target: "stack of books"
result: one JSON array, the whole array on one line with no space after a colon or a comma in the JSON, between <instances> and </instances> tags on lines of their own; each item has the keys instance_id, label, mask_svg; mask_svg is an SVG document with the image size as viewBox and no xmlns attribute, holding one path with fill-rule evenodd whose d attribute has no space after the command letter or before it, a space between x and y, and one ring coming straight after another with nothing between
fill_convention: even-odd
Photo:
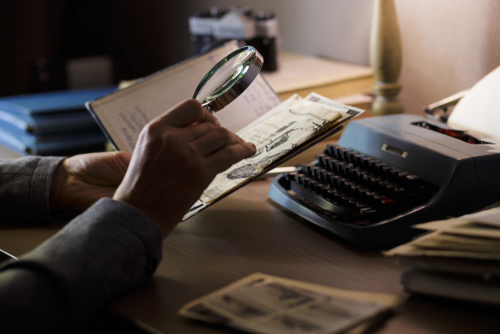
<instances>
[{"instance_id":1,"label":"stack of books","mask_svg":"<svg viewBox=\"0 0 500 334\"><path fill-rule=\"evenodd\" d=\"M500 305L500 208L496 208L458 218L415 225L415 228L431 231L426 235L386 252L386 255L395 257L400 265L412 267L401 276L401 282L405 288L409 292L483 303L496 305Z\"/></svg>"},{"instance_id":2,"label":"stack of books","mask_svg":"<svg viewBox=\"0 0 500 334\"><path fill-rule=\"evenodd\" d=\"M262 72L264 77L283 101L295 94L304 97L314 92L330 99L334 99L360 93L372 93L375 81L372 68L348 63L335 61L330 59L306 56L283 51L280 58L280 67L278 71L269 73Z\"/></svg>"},{"instance_id":3,"label":"stack of books","mask_svg":"<svg viewBox=\"0 0 500 334\"><path fill-rule=\"evenodd\" d=\"M105 148L106 138L95 121L85 107L85 102L95 99L112 91L117 87L105 87L93 89L44 93L6 97L0 98L0 146L2 146L2 152L11 152L9 156L38 155L46 156L51 155L71 155L79 153L101 151Z\"/></svg>"}]
</instances>

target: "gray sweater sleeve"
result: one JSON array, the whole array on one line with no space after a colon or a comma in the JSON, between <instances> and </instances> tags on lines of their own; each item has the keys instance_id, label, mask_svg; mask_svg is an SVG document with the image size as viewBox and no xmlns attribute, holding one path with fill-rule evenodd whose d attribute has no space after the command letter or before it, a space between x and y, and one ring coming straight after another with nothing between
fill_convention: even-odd
<instances>
[{"instance_id":1,"label":"gray sweater sleeve","mask_svg":"<svg viewBox=\"0 0 500 334\"><path fill-rule=\"evenodd\" d=\"M25 157L17 159L0 159L0 213L3 224L48 224L51 220L49 214L49 195L52 177L53 174L58 165L63 159L59 157Z\"/></svg>"},{"instance_id":2,"label":"gray sweater sleeve","mask_svg":"<svg viewBox=\"0 0 500 334\"><path fill-rule=\"evenodd\" d=\"M3 328L13 328L15 333L30 332L34 331L39 332L64 330L79 323L86 317L112 299L138 286L154 273L157 265L161 260L161 234L159 228L135 208L127 204L104 198L72 221L58 233L31 252L22 256L18 261L7 261L0 269L0 312Z\"/></svg>"}]
</instances>

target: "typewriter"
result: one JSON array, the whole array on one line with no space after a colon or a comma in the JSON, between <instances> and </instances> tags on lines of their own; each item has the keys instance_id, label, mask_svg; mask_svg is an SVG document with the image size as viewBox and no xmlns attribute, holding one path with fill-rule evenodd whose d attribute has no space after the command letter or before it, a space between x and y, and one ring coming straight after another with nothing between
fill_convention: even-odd
<instances>
[{"instance_id":1,"label":"typewriter","mask_svg":"<svg viewBox=\"0 0 500 334\"><path fill-rule=\"evenodd\" d=\"M462 215L482 209L500 200L500 143L499 139L485 140L471 135L469 131L449 125L441 120L412 115L391 115L352 121L346 128L337 145L326 145L324 152L317 156L317 160L299 167L293 172L282 174L273 179L268 196L279 204L311 222L331 232L349 243L361 248L383 248L406 242L423 231L411 228L414 224Z\"/></svg>"}]
</instances>

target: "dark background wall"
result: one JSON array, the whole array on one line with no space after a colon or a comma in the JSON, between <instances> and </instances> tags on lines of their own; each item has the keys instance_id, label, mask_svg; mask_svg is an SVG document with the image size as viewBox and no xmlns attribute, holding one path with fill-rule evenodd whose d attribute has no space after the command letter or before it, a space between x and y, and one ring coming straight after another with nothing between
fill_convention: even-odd
<instances>
[{"instance_id":1,"label":"dark background wall","mask_svg":"<svg viewBox=\"0 0 500 334\"><path fill-rule=\"evenodd\" d=\"M114 69L114 81L135 78L149 74L191 56L187 18L180 26L177 19L181 11L186 18L190 15L182 5L181 1L86 0L88 1L43 0L21 1L8 0L0 2L0 96L67 88L65 69L65 64L69 59L99 55L108 55L113 59Z\"/></svg>"},{"instance_id":2,"label":"dark background wall","mask_svg":"<svg viewBox=\"0 0 500 334\"><path fill-rule=\"evenodd\" d=\"M318 0L314 2L306 0L186 0L179 1L169 0L33 0L27 1L5 0L0 2L0 46L6 52L0 52L0 96L67 88L65 63L72 58L104 54L111 56L114 66L114 82L124 79L131 79L147 75L192 56L188 19L196 10L206 10L214 6L224 9L234 6L250 5L255 10L273 10L278 16L283 49L303 54L325 56L364 65L368 62L367 46L369 25L373 0ZM354 19L358 20L358 24L352 24Z\"/></svg>"},{"instance_id":3,"label":"dark background wall","mask_svg":"<svg viewBox=\"0 0 500 334\"><path fill-rule=\"evenodd\" d=\"M1 0L0 5L0 96L52 89L64 88L66 84L64 62L72 52L107 52L113 58L115 82L121 79L131 79L147 75L191 56L188 19L195 10L207 9L214 5L224 8L249 4L255 9L269 9L275 11L278 17L283 49L306 55L322 56L368 66L368 41L373 0L141 0L25 0ZM403 48L403 65L400 81L403 86L401 95L407 113L423 113L421 107L470 87L500 64L500 2L496 0L395 0Z\"/></svg>"}]
</instances>

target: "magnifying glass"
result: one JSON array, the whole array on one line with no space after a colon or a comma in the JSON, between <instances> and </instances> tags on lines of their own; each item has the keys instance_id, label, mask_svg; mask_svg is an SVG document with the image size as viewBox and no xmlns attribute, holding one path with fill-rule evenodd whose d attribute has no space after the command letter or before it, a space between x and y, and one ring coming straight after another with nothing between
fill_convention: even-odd
<instances>
[{"instance_id":1,"label":"magnifying glass","mask_svg":"<svg viewBox=\"0 0 500 334\"><path fill-rule=\"evenodd\" d=\"M263 65L263 58L253 46L244 46L226 56L211 69L200 82L194 93L193 98L198 100L206 110L213 114L222 109L243 93L246 89L258 75Z\"/></svg>"}]
</instances>

